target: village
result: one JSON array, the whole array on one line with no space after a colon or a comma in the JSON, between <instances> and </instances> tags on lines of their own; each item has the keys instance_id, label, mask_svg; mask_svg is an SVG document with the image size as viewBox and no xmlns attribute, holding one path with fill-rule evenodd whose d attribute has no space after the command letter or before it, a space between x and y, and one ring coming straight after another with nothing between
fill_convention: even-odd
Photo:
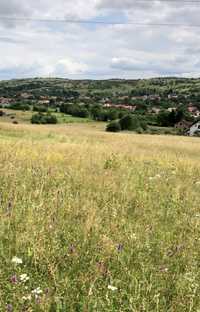
<instances>
[{"instance_id":1,"label":"village","mask_svg":"<svg viewBox=\"0 0 200 312\"><path fill-rule=\"evenodd\" d=\"M119 119L128 114L142 120L148 125L158 132L165 128L174 129L173 133L177 134L193 136L199 136L200 132L200 101L199 88L195 86L196 81L184 80L172 80L164 79L137 81L117 81L113 80L103 81L77 81L52 79L38 79L4 82L0 86L0 116L7 114L9 117L14 119L12 111L6 111L6 110L30 111L44 113L64 113L76 117L91 118L97 121L107 122ZM173 81L173 89L171 86Z\"/></svg>"}]
</instances>

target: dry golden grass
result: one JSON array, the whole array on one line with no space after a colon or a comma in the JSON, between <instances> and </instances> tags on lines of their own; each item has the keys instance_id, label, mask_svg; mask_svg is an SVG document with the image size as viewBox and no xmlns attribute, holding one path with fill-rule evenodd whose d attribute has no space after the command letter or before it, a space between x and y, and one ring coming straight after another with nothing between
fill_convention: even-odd
<instances>
[{"instance_id":1,"label":"dry golden grass","mask_svg":"<svg viewBox=\"0 0 200 312\"><path fill-rule=\"evenodd\" d=\"M99 311L132 311L137 312L152 311L200 311L199 288L200 207L198 195L200 191L200 142L198 138L140 135L128 133L112 134L104 132L105 125L97 123L48 126L14 125L3 123L0 127L0 192L1 196L0 243L0 312L12 307L16 311ZM15 266L11 261L14 256L22 258L23 264ZM22 273L28 274L29 280L24 283L19 280ZM30 292L39 286L43 292L36 296ZM30 300L23 298L31 295ZM17 281L13 283L13 275Z\"/></svg>"}]
</instances>

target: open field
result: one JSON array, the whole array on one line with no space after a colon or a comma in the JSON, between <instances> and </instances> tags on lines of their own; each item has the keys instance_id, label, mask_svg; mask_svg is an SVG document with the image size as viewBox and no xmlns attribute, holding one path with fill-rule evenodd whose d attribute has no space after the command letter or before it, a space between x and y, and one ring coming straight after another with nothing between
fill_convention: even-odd
<instances>
[{"instance_id":1,"label":"open field","mask_svg":"<svg viewBox=\"0 0 200 312\"><path fill-rule=\"evenodd\" d=\"M38 112L28 111L23 111L19 110L7 109L4 108L3 111L7 114L4 116L0 116L0 122L11 123L15 122L15 121L21 124L30 124L31 119L32 115L37 113ZM88 118L75 117L61 113L54 113L53 111L53 115L54 115L57 117L58 121L58 123L62 124L63 123L83 123L92 122L92 120Z\"/></svg>"},{"instance_id":2,"label":"open field","mask_svg":"<svg viewBox=\"0 0 200 312\"><path fill-rule=\"evenodd\" d=\"M113 134L104 132L105 125L100 123L76 124L49 126L36 126L25 124L14 125L5 122L0 124L0 311L26 311L135 312L179 312L200 311L200 205L199 201L200 187L200 142L198 138L167 136L136 135L127 133ZM23 263L12 263L14 256L19 258Z\"/></svg>"}]
</instances>

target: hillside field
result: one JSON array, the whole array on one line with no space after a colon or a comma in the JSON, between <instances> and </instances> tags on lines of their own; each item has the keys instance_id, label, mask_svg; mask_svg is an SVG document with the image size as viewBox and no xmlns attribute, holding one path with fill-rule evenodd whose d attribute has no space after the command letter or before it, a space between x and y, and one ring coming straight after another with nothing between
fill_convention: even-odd
<instances>
[{"instance_id":1,"label":"hillside field","mask_svg":"<svg viewBox=\"0 0 200 312\"><path fill-rule=\"evenodd\" d=\"M85 312L200 312L200 200L200 140L196 138L156 135L139 135L131 133L110 134L104 131L105 123L79 123L43 126L26 124L14 125L5 121L0 124L0 311Z\"/></svg>"}]
</instances>

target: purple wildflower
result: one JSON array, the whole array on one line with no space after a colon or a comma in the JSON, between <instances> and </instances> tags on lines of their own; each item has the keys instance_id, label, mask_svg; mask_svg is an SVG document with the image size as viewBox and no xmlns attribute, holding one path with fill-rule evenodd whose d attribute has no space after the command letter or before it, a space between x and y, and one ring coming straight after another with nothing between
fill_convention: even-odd
<instances>
[{"instance_id":1,"label":"purple wildflower","mask_svg":"<svg viewBox=\"0 0 200 312\"><path fill-rule=\"evenodd\" d=\"M6 307L6 311L8 312L12 312L13 311L13 307L12 304L7 304Z\"/></svg>"},{"instance_id":2,"label":"purple wildflower","mask_svg":"<svg viewBox=\"0 0 200 312\"><path fill-rule=\"evenodd\" d=\"M11 276L10 281L12 284L17 284L18 282L17 276L16 275L12 275L14 276Z\"/></svg>"}]
</instances>

